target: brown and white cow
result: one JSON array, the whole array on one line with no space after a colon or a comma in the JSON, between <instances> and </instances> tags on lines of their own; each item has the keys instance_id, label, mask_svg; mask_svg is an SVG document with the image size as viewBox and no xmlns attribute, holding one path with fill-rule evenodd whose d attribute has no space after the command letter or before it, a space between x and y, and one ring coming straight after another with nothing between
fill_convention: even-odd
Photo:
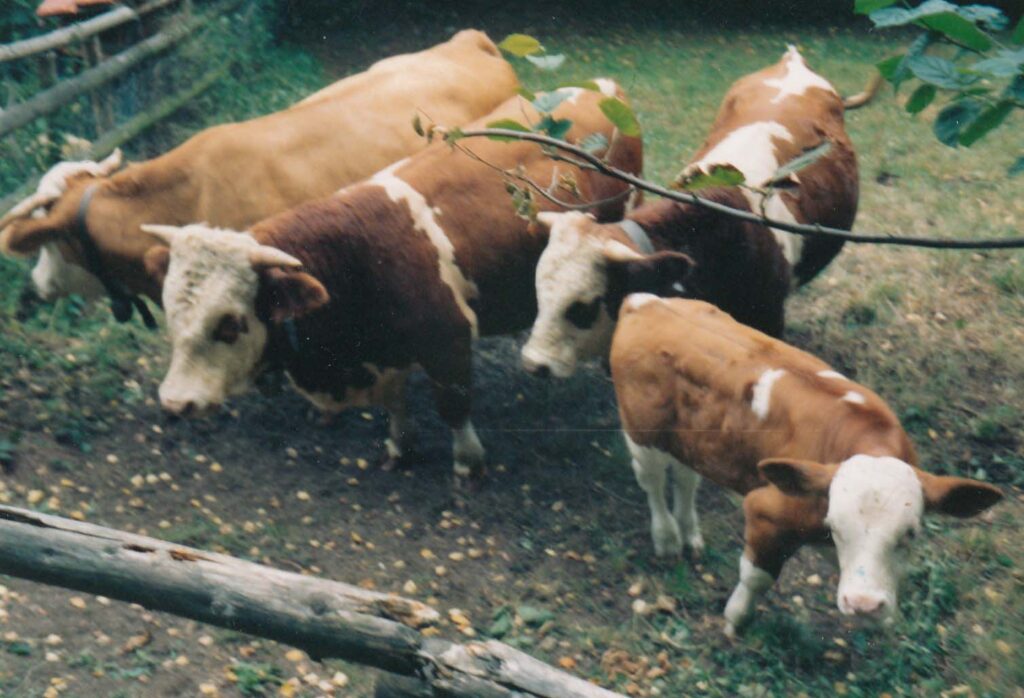
<instances>
[{"instance_id":1,"label":"brown and white cow","mask_svg":"<svg viewBox=\"0 0 1024 698\"><path fill-rule=\"evenodd\" d=\"M778 337L784 329L784 300L794 280L800 285L812 279L839 251L843 242L800 236L741 221L692 205L657 199L630 213L623 222L601 224L579 212L542 214L540 220L550 227L550 241L537 266L538 315L522 354L524 366L533 373L570 376L581 359L606 356L619 306L629 292L701 298L720 306L741 321ZM809 70L799 52L792 46L777 64L738 80L727 93L708 137L687 169L706 171L715 165L733 165L743 173L747 184L756 187L770 179L781 165L826 140L832 145L829 153L797 174L795 188L764 196L745 188L723 187L701 190L699 195L734 208L766 213L768 217L790 222L815 223L847 229L853 224L858 198L858 178L855 154L844 129L844 102L825 79ZM858 107L870 98L870 90L846 101Z\"/></svg>"},{"instance_id":2,"label":"brown and white cow","mask_svg":"<svg viewBox=\"0 0 1024 698\"><path fill-rule=\"evenodd\" d=\"M364 72L342 79L287 109L249 121L220 125L204 130L168 153L113 174L120 163L120 155L102 162L59 163L44 176L36 192L0 220L0 251L24 255L41 252L31 276L40 295L49 300L72 292L94 297L106 291L98 276L132 294L144 293L159 303L161 290L144 270L143 255L154 243L152 236L139 232L142 223L188 224L197 221L239 229L304 201L323 196L364 178L427 145L410 126L418 109L439 123L461 124L485 115L513 95L518 86L514 71L485 33L465 29L448 41L421 52L385 58ZM86 245L94 247L96 259L90 261Z\"/></svg>"},{"instance_id":3,"label":"brown and white cow","mask_svg":"<svg viewBox=\"0 0 1024 698\"><path fill-rule=\"evenodd\" d=\"M804 543L835 544L840 571L837 601L841 613L888 618L897 609L897 579L894 569L899 549L920 530L922 513L930 510L969 518L998 502L1003 494L993 485L964 478L932 475L920 469L913 446L893 412L878 395L837 373L821 360L744 325L706 302L633 294L623 303L611 350L611 367L623 428L637 480L647 494L652 517L651 530L657 554L681 553L684 543L699 551L703 547L694 498L701 476L744 496L745 548L740 561L740 580L724 609L730 635L751 615L757 597L771 586L786 560ZM665 488L670 469L674 483L673 512L668 512Z\"/></svg>"},{"instance_id":4,"label":"brown and white cow","mask_svg":"<svg viewBox=\"0 0 1024 698\"><path fill-rule=\"evenodd\" d=\"M600 202L595 215L613 220L622 215L627 187L622 182L549 159L536 144L475 139L460 142L475 158L442 142L330 197L302 205L239 232L194 225L183 228L144 226L170 243L147 254L147 264L163 282L164 304L173 346L171 365L159 391L163 408L177 414L200 414L247 388L264 365L282 365L298 389L320 408L331 413L355 405L382 404L391 412L389 456L399 457L404 439L403 379L413 365L421 366L432 380L440 416L453 430L455 471L462 476L478 471L485 455L470 420L471 342L477 336L509 333L528 327L535 314L534 275L536 262L546 242L546 231L515 214L501 170L514 170L572 203ZM641 140L617 135L597 104L618 89L610 80L599 80L602 93L568 87L554 117L573 121L567 138L575 144L594 134L603 134L610 144L609 160L634 174L642 168ZM539 119L529 102L516 96L476 125L504 118ZM569 178L575 181L579 196L556 186Z\"/></svg>"}]
</instances>

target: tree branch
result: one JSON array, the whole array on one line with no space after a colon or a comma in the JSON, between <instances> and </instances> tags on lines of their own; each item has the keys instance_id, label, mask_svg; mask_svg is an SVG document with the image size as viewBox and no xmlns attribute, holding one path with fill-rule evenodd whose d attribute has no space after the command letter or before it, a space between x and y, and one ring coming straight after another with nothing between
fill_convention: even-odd
<instances>
[{"instance_id":1,"label":"tree branch","mask_svg":"<svg viewBox=\"0 0 1024 698\"><path fill-rule=\"evenodd\" d=\"M781 221L707 200L690 193L668 189L610 165L597 156L569 143L540 134L506 129L486 128L461 131L451 131L444 136L451 141L473 137L502 137L534 142L570 153L588 164L600 173L617 178L641 190L682 203L692 204L749 222L764 225L798 235L810 237L817 236L857 243L899 245L938 249L1003 249L1024 248L1024 238L1016 237L993 239L961 240L911 237L881 234L854 234L848 231L816 224L808 225Z\"/></svg>"}]
</instances>

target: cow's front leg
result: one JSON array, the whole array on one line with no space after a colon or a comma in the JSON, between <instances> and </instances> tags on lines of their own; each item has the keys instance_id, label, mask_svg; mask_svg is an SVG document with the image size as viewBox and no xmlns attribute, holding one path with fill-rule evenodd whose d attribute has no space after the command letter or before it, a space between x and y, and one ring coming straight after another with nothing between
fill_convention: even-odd
<instances>
[{"instance_id":1,"label":"cow's front leg","mask_svg":"<svg viewBox=\"0 0 1024 698\"><path fill-rule=\"evenodd\" d=\"M383 469L388 470L396 466L407 452L411 437L407 416L407 411L405 389L409 370L401 370L389 375L382 381L380 393L380 403L388 412L389 417L388 426L388 437L384 440L385 456L381 465Z\"/></svg>"},{"instance_id":2,"label":"cow's front leg","mask_svg":"<svg viewBox=\"0 0 1024 698\"><path fill-rule=\"evenodd\" d=\"M674 459L672 460L674 493L673 502L673 514L678 524L685 546L689 548L694 559L698 559L702 556L704 549L704 542L700 528L696 504L696 495L700 482L700 477L696 472Z\"/></svg>"},{"instance_id":3,"label":"cow's front leg","mask_svg":"<svg viewBox=\"0 0 1024 698\"><path fill-rule=\"evenodd\" d=\"M725 633L731 637L751 618L757 600L774 584L785 562L800 546L799 537L782 522L784 518L777 515L780 510L784 513L786 506L779 492L773 488L763 487L750 492L744 499L745 527L745 548L740 560L740 578L726 605L724 613L726 622Z\"/></svg>"},{"instance_id":4,"label":"cow's front leg","mask_svg":"<svg viewBox=\"0 0 1024 698\"><path fill-rule=\"evenodd\" d=\"M477 482L483 475L486 453L477 435L470 419L471 403L471 357L468 342L465 347L457 347L444 361L429 367L424 366L434 382L435 398L440 416L452 430L453 444L453 467L457 483L464 479Z\"/></svg>"},{"instance_id":5,"label":"cow's front leg","mask_svg":"<svg viewBox=\"0 0 1024 698\"><path fill-rule=\"evenodd\" d=\"M681 554L683 547L683 540L677 520L670 514L667 503L666 490L668 471L672 458L664 452L654 448L638 445L628 435L624 434L627 446L632 456L632 466L638 483L647 495L651 516L651 533L656 555L663 556Z\"/></svg>"}]
</instances>

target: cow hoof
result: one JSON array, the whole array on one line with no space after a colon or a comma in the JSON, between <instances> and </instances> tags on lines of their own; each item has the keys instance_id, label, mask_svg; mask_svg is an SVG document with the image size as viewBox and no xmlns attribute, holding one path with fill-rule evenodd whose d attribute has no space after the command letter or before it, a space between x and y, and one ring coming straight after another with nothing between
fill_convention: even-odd
<instances>
[{"instance_id":1,"label":"cow hoof","mask_svg":"<svg viewBox=\"0 0 1024 698\"><path fill-rule=\"evenodd\" d=\"M453 487L456 492L473 493L481 491L485 477L485 469L482 464L476 465L470 467L457 463L454 467L454 474Z\"/></svg>"},{"instance_id":2,"label":"cow hoof","mask_svg":"<svg viewBox=\"0 0 1024 698\"><path fill-rule=\"evenodd\" d=\"M691 561L696 562L702 559L705 551L705 545L702 535L698 534L688 538L685 545L685 551Z\"/></svg>"},{"instance_id":3,"label":"cow hoof","mask_svg":"<svg viewBox=\"0 0 1024 698\"><path fill-rule=\"evenodd\" d=\"M655 552L658 557L679 556L682 554L684 546L682 537L677 524L673 519L667 519L665 525L660 525L652 524L651 531Z\"/></svg>"},{"instance_id":4,"label":"cow hoof","mask_svg":"<svg viewBox=\"0 0 1024 698\"><path fill-rule=\"evenodd\" d=\"M727 638L731 640L737 640L737 630L735 625L731 622L727 621L724 628L724 633Z\"/></svg>"}]
</instances>

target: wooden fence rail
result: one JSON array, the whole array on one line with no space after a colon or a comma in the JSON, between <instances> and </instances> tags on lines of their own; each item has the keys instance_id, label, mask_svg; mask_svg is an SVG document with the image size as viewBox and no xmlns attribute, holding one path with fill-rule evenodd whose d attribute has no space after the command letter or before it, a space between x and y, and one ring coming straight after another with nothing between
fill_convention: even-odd
<instances>
[{"instance_id":1,"label":"wooden fence rail","mask_svg":"<svg viewBox=\"0 0 1024 698\"><path fill-rule=\"evenodd\" d=\"M0 45L0 63L27 57L66 46L71 43L91 37L131 21L140 19L144 14L181 1L179 0L153 0L135 9L124 5L85 21L68 26L39 36Z\"/></svg>"},{"instance_id":2,"label":"wooden fence rail","mask_svg":"<svg viewBox=\"0 0 1024 698\"><path fill-rule=\"evenodd\" d=\"M398 676L387 676L378 683L377 696L444 696L452 698L625 698L545 664L505 644L493 640L460 644L437 638L426 638L415 629L438 621L438 611L417 601L327 580L287 572L233 558L86 523L0 505L0 573L104 596L270 639L303 649L314 659L337 658L370 666Z\"/></svg>"},{"instance_id":3,"label":"wooden fence rail","mask_svg":"<svg viewBox=\"0 0 1024 698\"><path fill-rule=\"evenodd\" d=\"M124 73L143 60L166 49L185 38L215 14L227 12L238 6L242 0L225 0L208 13L192 17L175 24L160 32L105 60L75 77L37 94L25 101L0 112L0 137L56 109Z\"/></svg>"}]
</instances>

